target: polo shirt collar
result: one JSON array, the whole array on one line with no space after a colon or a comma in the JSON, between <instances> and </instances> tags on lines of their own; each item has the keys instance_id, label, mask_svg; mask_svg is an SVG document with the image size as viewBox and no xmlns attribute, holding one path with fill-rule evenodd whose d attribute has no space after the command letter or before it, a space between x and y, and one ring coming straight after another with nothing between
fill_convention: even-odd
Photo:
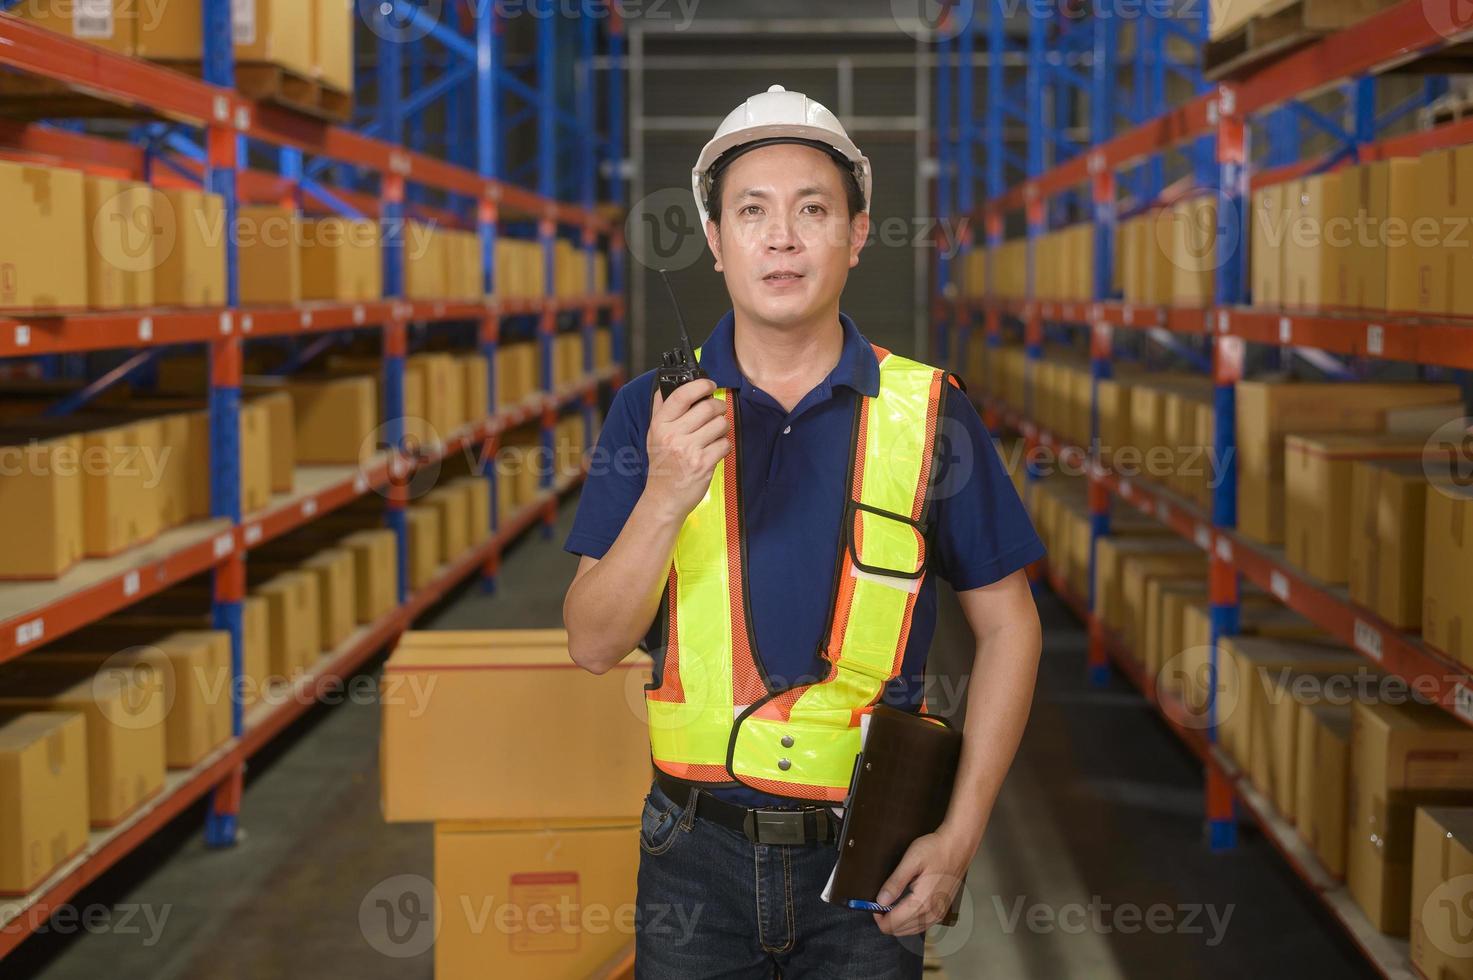
<instances>
[{"instance_id":1,"label":"polo shirt collar","mask_svg":"<svg viewBox=\"0 0 1473 980\"><path fill-rule=\"evenodd\" d=\"M845 385L868 397L876 397L879 392L880 371L878 361L870 344L861 334L851 318L841 312L839 319L844 334L840 358L824 382L824 386ZM728 311L721 319L701 348L699 359L700 366L720 388L740 388L751 387L742 375L734 353L734 311Z\"/></svg>"}]
</instances>

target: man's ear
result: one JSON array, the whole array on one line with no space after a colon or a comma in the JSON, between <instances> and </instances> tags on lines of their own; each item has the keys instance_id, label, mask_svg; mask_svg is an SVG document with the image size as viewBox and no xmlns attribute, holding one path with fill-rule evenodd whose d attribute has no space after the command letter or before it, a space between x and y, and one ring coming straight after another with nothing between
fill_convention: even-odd
<instances>
[{"instance_id":1,"label":"man's ear","mask_svg":"<svg viewBox=\"0 0 1473 980\"><path fill-rule=\"evenodd\" d=\"M719 226L708 217L704 228L708 246L715 260L715 271L719 272L723 271L721 256L721 247Z\"/></svg>"},{"instance_id":2,"label":"man's ear","mask_svg":"<svg viewBox=\"0 0 1473 980\"><path fill-rule=\"evenodd\" d=\"M850 268L857 267L859 256L867 241L870 228L870 216L868 212L860 212L851 220L850 231L850 245L851 251L849 263Z\"/></svg>"}]
</instances>

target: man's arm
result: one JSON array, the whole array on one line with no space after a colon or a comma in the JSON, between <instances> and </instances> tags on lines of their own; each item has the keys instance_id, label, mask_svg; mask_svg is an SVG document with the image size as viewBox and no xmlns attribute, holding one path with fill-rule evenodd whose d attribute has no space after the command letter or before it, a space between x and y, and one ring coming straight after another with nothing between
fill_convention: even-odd
<instances>
[{"instance_id":1,"label":"man's arm","mask_svg":"<svg viewBox=\"0 0 1473 980\"><path fill-rule=\"evenodd\" d=\"M882 931L898 936L922 932L944 916L981 841L995 802L1020 741L1030 709L1041 648L1041 628L1025 572L1018 571L993 584L957 594L976 640L972 672L967 684L968 698L964 743L950 806L940 829L914 842L878 897L879 904L890 904L910 885L911 893L889 913L875 915Z\"/></svg>"},{"instance_id":2,"label":"man's arm","mask_svg":"<svg viewBox=\"0 0 1473 980\"><path fill-rule=\"evenodd\" d=\"M614 542L600 560L585 555L564 600L563 617L569 637L569 653L574 662L597 675L608 671L632 651L648 630L656 615L681 525L708 490L715 467L730 449L723 401L708 397L716 388L710 380L702 379L681 385L666 402L657 392L646 441L649 464L644 489Z\"/></svg>"}]
</instances>

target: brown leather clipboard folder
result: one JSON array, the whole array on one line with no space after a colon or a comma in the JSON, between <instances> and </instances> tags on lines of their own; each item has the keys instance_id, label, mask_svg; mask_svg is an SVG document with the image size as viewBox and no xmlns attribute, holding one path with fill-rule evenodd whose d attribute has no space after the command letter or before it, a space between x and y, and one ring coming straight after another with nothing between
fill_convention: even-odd
<instances>
[{"instance_id":1,"label":"brown leather clipboard folder","mask_svg":"<svg viewBox=\"0 0 1473 980\"><path fill-rule=\"evenodd\" d=\"M876 901L879 892L914 840L937 830L944 818L950 801L962 746L962 732L936 720L881 705L872 709L861 753L856 759L839 839L839 858L824 899L843 906L850 900ZM950 926L957 921L957 900L942 923Z\"/></svg>"}]
</instances>

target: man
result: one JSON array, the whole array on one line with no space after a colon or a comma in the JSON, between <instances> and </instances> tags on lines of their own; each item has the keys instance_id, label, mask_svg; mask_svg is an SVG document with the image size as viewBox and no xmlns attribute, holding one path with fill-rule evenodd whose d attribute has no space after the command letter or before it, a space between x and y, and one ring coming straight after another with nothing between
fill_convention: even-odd
<instances>
[{"instance_id":1,"label":"man","mask_svg":"<svg viewBox=\"0 0 1473 980\"><path fill-rule=\"evenodd\" d=\"M573 661L596 674L608 670L649 634L656 665L646 696L656 773L642 817L636 961L641 978L806 976L920 977L920 933L944 916L975 853L1027 717L1040 647L1040 628L1023 569L1043 551L972 404L947 374L870 345L839 307L840 295L869 233L870 165L826 107L775 85L732 111L700 156L692 177L707 240L734 306L697 353L707 375L662 397L650 371L621 388L611 408L566 548L582 557L563 607ZM824 903L820 896L837 857L835 806L842 804L869 707L877 703L918 711L937 610L932 571L952 584L976 638L964 748L949 810L940 829L914 842L876 900L893 911L873 914Z\"/></svg>"}]
</instances>

